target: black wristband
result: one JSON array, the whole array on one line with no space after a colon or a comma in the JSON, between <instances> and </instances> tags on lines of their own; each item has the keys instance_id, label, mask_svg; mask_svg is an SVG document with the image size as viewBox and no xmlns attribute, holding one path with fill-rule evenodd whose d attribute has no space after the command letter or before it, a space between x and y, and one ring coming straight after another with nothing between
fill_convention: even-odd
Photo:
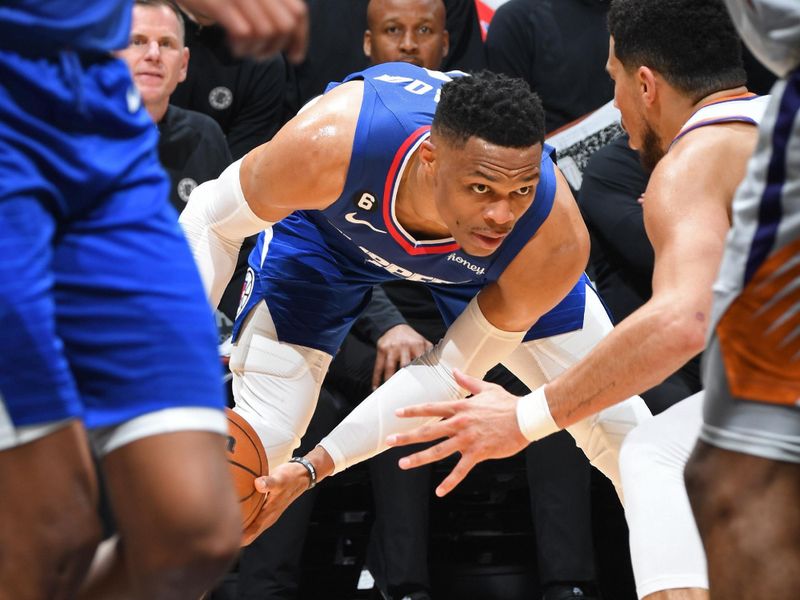
<instances>
[{"instance_id":1,"label":"black wristband","mask_svg":"<svg viewBox=\"0 0 800 600\"><path fill-rule=\"evenodd\" d=\"M310 479L310 483L307 489L311 489L316 486L317 477L316 470L312 463L305 458L298 456L290 458L289 462L293 462L301 464L308 472Z\"/></svg>"}]
</instances>

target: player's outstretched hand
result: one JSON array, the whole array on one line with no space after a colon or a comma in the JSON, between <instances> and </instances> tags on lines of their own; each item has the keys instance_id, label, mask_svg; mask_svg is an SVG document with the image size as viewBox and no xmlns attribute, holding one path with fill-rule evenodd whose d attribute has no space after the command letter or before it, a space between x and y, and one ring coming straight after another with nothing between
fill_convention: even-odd
<instances>
[{"instance_id":1,"label":"player's outstretched hand","mask_svg":"<svg viewBox=\"0 0 800 600\"><path fill-rule=\"evenodd\" d=\"M401 417L441 417L442 420L424 425L408 433L391 435L386 439L389 446L398 446L447 438L424 450L403 458L398 462L401 468L408 469L435 462L459 451L461 455L457 465L436 489L437 496L444 496L457 486L466 476L475 464L487 459L508 457L522 450L529 443L519 429L516 414L516 408L519 398L507 392L502 387L468 376L454 369L454 375L458 384L474 396L462 400L416 405L397 410L397 415Z\"/></svg>"},{"instance_id":2,"label":"player's outstretched hand","mask_svg":"<svg viewBox=\"0 0 800 600\"><path fill-rule=\"evenodd\" d=\"M309 483L308 471L299 463L284 463L276 468L267 476L255 479L254 484L258 493L267 493L267 500L256 518L244 531L242 545L246 546L253 542L264 530L273 525L288 506L305 491L308 489Z\"/></svg>"},{"instance_id":3,"label":"player's outstretched hand","mask_svg":"<svg viewBox=\"0 0 800 600\"><path fill-rule=\"evenodd\" d=\"M376 389L383 382L387 380L399 369L405 366L431 348L432 344L409 325L403 324L398 324L385 332L378 340L376 346L376 359L373 371L372 382L372 390Z\"/></svg>"},{"instance_id":4,"label":"player's outstretched hand","mask_svg":"<svg viewBox=\"0 0 800 600\"><path fill-rule=\"evenodd\" d=\"M264 58L282 50L286 51L290 61L297 63L304 59L308 38L308 12L306 4L303 0L179 0L179 3L190 11L208 18L222 25L228 33L234 53L241 56Z\"/></svg>"}]
</instances>

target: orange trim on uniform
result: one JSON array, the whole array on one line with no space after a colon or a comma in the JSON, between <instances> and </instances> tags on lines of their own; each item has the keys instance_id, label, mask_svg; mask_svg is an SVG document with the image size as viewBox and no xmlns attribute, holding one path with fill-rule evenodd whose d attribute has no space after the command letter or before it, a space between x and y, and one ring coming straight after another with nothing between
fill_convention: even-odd
<instances>
[{"instance_id":1,"label":"orange trim on uniform","mask_svg":"<svg viewBox=\"0 0 800 600\"><path fill-rule=\"evenodd\" d=\"M729 386L733 395L748 400L796 406L800 400L800 312L788 313L800 303L800 287L791 288L800 278L800 263L788 266L800 253L800 239L772 254L756 272L753 278L725 312L716 329Z\"/></svg>"}]
</instances>

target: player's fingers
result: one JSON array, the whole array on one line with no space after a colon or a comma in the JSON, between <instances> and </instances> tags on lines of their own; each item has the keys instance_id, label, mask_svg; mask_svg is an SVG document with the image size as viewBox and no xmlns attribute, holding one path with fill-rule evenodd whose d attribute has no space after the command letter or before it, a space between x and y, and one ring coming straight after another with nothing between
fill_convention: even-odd
<instances>
[{"instance_id":1,"label":"player's fingers","mask_svg":"<svg viewBox=\"0 0 800 600\"><path fill-rule=\"evenodd\" d=\"M411 349L408 345L403 345L400 350L400 357L396 368L401 368L409 364L413 358Z\"/></svg>"},{"instance_id":2,"label":"player's fingers","mask_svg":"<svg viewBox=\"0 0 800 600\"><path fill-rule=\"evenodd\" d=\"M253 23L257 36L256 40L259 45L257 57L267 57L277 52L286 46L295 24L295 19L290 12L285 8L286 0L248 0L252 5L254 15L258 15L258 20Z\"/></svg>"},{"instance_id":3,"label":"player's fingers","mask_svg":"<svg viewBox=\"0 0 800 600\"><path fill-rule=\"evenodd\" d=\"M263 476L255 479L254 484L256 491L263 494L269 491L269 476Z\"/></svg>"},{"instance_id":4,"label":"player's fingers","mask_svg":"<svg viewBox=\"0 0 800 600\"><path fill-rule=\"evenodd\" d=\"M262 9L269 17L275 35L281 37L284 41L290 36L297 23L297 17L291 9L290 4L287 0L254 0L260 5Z\"/></svg>"},{"instance_id":5,"label":"player's fingers","mask_svg":"<svg viewBox=\"0 0 800 600\"><path fill-rule=\"evenodd\" d=\"M446 418L455 414L460 401L456 402L451 401L449 402L425 403L400 408L396 410L396 416L404 418L417 417L437 417Z\"/></svg>"},{"instance_id":6,"label":"player's fingers","mask_svg":"<svg viewBox=\"0 0 800 600\"><path fill-rule=\"evenodd\" d=\"M302 0L286 0L286 8L291 12L295 21L294 27L289 35L285 48L289 61L296 64L300 63L305 58L308 42L309 28L307 4Z\"/></svg>"},{"instance_id":7,"label":"player's fingers","mask_svg":"<svg viewBox=\"0 0 800 600\"><path fill-rule=\"evenodd\" d=\"M261 508L259 514L243 531L241 545L244 546L248 545L260 535L264 528L263 521L263 517L267 504L266 502ZM262 480L267 478L258 478Z\"/></svg>"},{"instance_id":8,"label":"player's fingers","mask_svg":"<svg viewBox=\"0 0 800 600\"><path fill-rule=\"evenodd\" d=\"M455 488L459 484L460 484L471 470L475 463L473 462L465 455L459 461L456 466L451 472L436 489L435 492L438 497L443 497Z\"/></svg>"},{"instance_id":9,"label":"player's fingers","mask_svg":"<svg viewBox=\"0 0 800 600\"><path fill-rule=\"evenodd\" d=\"M386 355L383 351L378 351L376 357L375 364L373 369L372 382L372 389L375 390L381 383L381 377L383 373L386 360Z\"/></svg>"},{"instance_id":10,"label":"player's fingers","mask_svg":"<svg viewBox=\"0 0 800 600\"><path fill-rule=\"evenodd\" d=\"M237 2L232 2L222 10L211 10L209 16L217 21L226 31L231 39L237 40L247 36L251 29L250 24L245 13L240 8Z\"/></svg>"},{"instance_id":11,"label":"player's fingers","mask_svg":"<svg viewBox=\"0 0 800 600\"><path fill-rule=\"evenodd\" d=\"M308 30L308 24L307 5L301 0L251 0L258 4L260 8L267 16L271 29L265 36L260 39L261 45L257 54L261 57L269 56L285 48L290 61L295 63L299 62L304 58L307 44Z\"/></svg>"},{"instance_id":12,"label":"player's fingers","mask_svg":"<svg viewBox=\"0 0 800 600\"><path fill-rule=\"evenodd\" d=\"M474 395L486 390L491 389L492 385L482 380L466 374L457 369L453 369L453 374L457 384L468 391L469 393Z\"/></svg>"},{"instance_id":13,"label":"player's fingers","mask_svg":"<svg viewBox=\"0 0 800 600\"><path fill-rule=\"evenodd\" d=\"M386 441L387 445L392 446L401 446L437 440L451 435L449 429L443 421L438 421L423 425L408 432L394 434L387 436Z\"/></svg>"},{"instance_id":14,"label":"player's fingers","mask_svg":"<svg viewBox=\"0 0 800 600\"><path fill-rule=\"evenodd\" d=\"M436 462L451 455L459 450L457 441L451 437L441 442L423 450L400 459L398 463L401 469L409 469Z\"/></svg>"},{"instance_id":15,"label":"player's fingers","mask_svg":"<svg viewBox=\"0 0 800 600\"><path fill-rule=\"evenodd\" d=\"M253 29L254 36L263 41L282 35L283 31L282 17L280 11L276 11L273 6L275 4L280 4L280 2L275 0L240 0L247 5L248 14L251 18L251 25Z\"/></svg>"},{"instance_id":16,"label":"player's fingers","mask_svg":"<svg viewBox=\"0 0 800 600\"><path fill-rule=\"evenodd\" d=\"M382 381L387 381L397 370L401 366L399 363L399 358L398 354L394 352L390 352L388 357L385 363L382 374Z\"/></svg>"},{"instance_id":17,"label":"player's fingers","mask_svg":"<svg viewBox=\"0 0 800 600\"><path fill-rule=\"evenodd\" d=\"M426 340L423 339L419 344L414 347L414 350L411 356L412 360L418 358L427 352L432 346L432 344Z\"/></svg>"}]
</instances>

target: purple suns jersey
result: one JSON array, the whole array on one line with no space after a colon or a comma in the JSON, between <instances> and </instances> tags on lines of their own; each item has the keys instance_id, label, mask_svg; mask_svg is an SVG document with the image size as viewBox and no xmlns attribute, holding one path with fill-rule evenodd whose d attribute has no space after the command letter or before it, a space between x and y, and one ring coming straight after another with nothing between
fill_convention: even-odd
<instances>
[{"instance_id":1,"label":"purple suns jersey","mask_svg":"<svg viewBox=\"0 0 800 600\"><path fill-rule=\"evenodd\" d=\"M483 286L495 280L545 221L552 207L556 184L551 148L545 145L541 165L541 174L534 201L499 248L487 258L466 254L453 238L417 241L397 220L395 210L398 186L410 157L428 136L442 85L463 72L441 73L403 63L386 63L349 76L345 81L364 80L364 91L344 193L331 205L322 211L297 211L262 234L250 258L250 266L234 331L234 337L252 308L263 299L267 303L280 340L335 353L351 324L367 303L372 285L395 278L425 283L431 290L447 325L451 323ZM585 278L581 277L567 297L533 326L526 339L541 338L582 328L584 310ZM329 91L340 84L330 84Z\"/></svg>"}]
</instances>

